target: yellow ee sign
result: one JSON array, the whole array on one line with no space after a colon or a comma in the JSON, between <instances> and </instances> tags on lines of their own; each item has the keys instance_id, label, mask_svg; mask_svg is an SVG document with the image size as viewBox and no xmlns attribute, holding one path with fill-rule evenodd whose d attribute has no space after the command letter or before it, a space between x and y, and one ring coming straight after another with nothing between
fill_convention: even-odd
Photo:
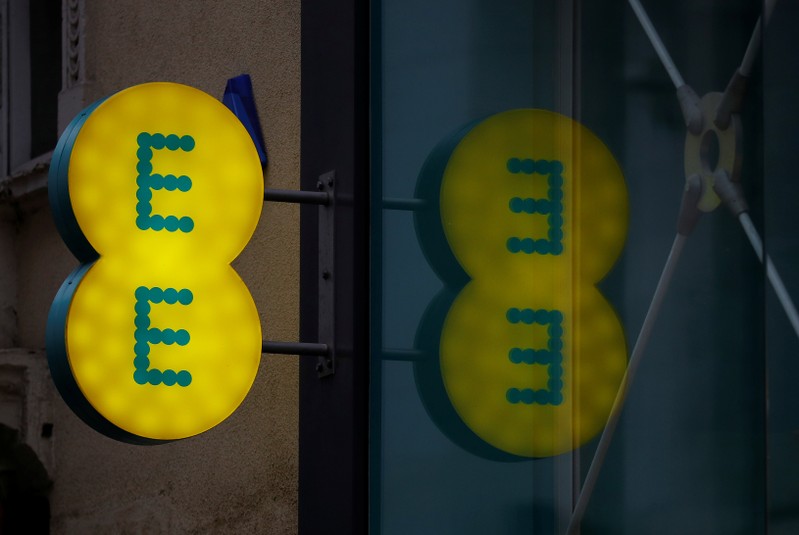
<instances>
[{"instance_id":1,"label":"yellow ee sign","mask_svg":"<svg viewBox=\"0 0 799 535\"><path fill-rule=\"evenodd\" d=\"M47 330L48 358L56 385L71 408L92 427L113 438L139 444L179 439L199 434L226 419L242 402L254 381L261 355L261 321L248 288L229 264L238 256L256 229L263 203L262 168L254 144L241 122L219 101L196 89L173 83L150 83L128 88L88 107L67 127L54 152L49 179L50 200L58 230L82 264L62 285L51 308Z\"/></svg>"},{"instance_id":2,"label":"yellow ee sign","mask_svg":"<svg viewBox=\"0 0 799 535\"><path fill-rule=\"evenodd\" d=\"M613 308L596 287L622 252L628 222L627 192L622 173L608 149L588 129L564 116L543 110L521 109L498 114L468 126L440 145L427 160L415 194L427 201L428 209L416 213L416 228L426 256L446 286L427 310L417 337L417 346L436 358L417 364L416 377L427 411L449 436L475 453L506 459L552 456L579 447L600 432L606 422L627 364L624 331Z\"/></svg>"}]
</instances>

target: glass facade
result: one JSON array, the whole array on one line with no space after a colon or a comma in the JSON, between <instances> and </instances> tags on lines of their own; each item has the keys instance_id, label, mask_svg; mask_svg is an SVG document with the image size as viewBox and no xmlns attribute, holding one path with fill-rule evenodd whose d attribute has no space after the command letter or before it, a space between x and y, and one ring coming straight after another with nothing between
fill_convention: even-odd
<instances>
[{"instance_id":1,"label":"glass facade","mask_svg":"<svg viewBox=\"0 0 799 535\"><path fill-rule=\"evenodd\" d=\"M795 38L791 23L799 14L795 4L736 0L654 2L464 1L376 0L372 2L372 381L370 397L370 531L383 534L555 534L794 533L799 526L799 405L792 387L799 375L799 344L788 296L799 296L799 266L794 229L799 191L792 174L792 128L798 118ZM717 113L726 86L737 69L744 92L730 114ZM769 277L755 251L760 237L775 269ZM763 33L752 36L764 7L774 12ZM612 409L620 384L627 387Z\"/></svg>"}]
</instances>

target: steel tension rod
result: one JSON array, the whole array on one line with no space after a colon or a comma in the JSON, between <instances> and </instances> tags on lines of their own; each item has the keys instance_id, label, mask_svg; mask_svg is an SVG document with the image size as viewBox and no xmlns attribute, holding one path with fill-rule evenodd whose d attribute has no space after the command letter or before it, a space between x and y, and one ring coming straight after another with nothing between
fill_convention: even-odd
<instances>
[{"instance_id":1,"label":"steel tension rod","mask_svg":"<svg viewBox=\"0 0 799 535\"><path fill-rule=\"evenodd\" d=\"M699 159L686 166L687 178L678 225L678 231L634 347L607 423L603 431L568 525L567 535L577 535L598 478L623 408L624 401L636 372L687 237L691 234L702 212L714 209L715 205L708 206L707 189L711 189L740 222L758 257L764 265L769 279L794 329L799 337L799 316L773 264L763 249L762 242L747 213L747 207L737 183L737 163L740 149L735 132L741 128L734 119L740 110L745 84L762 38L762 29L769 18L777 0L765 0L765 15L758 20L740 67L733 76L724 94L720 94L711 116L709 109L716 99L711 93L701 101L681 77L647 15L639 0L628 0L632 8L676 88L689 136L697 136L714 128L717 136L731 128L732 135L726 139L732 164L729 170L720 165L710 181L703 180L696 168L701 161L701 145L691 144L691 149L699 149ZM693 157L686 143L686 161ZM704 208L700 211L699 204L704 202Z\"/></svg>"},{"instance_id":2,"label":"steel tension rod","mask_svg":"<svg viewBox=\"0 0 799 535\"><path fill-rule=\"evenodd\" d=\"M683 194L676 235L631 354L627 369L624 374L606 424L604 428L571 517L566 533L568 535L576 535L579 531L582 520L598 479L623 409L626 396L633 382L672 279L687 239L693 231L701 215L697 205L701 196L701 180L696 174L688 178Z\"/></svg>"}]
</instances>

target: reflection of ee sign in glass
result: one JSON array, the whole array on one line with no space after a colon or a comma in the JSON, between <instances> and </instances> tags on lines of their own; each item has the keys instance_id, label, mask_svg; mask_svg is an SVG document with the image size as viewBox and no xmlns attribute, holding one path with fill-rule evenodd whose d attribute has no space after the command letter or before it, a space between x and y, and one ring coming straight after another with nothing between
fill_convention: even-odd
<instances>
[{"instance_id":1,"label":"reflection of ee sign in glass","mask_svg":"<svg viewBox=\"0 0 799 535\"><path fill-rule=\"evenodd\" d=\"M621 253L627 226L627 195L622 173L609 151L590 131L566 117L545 110L508 110L472 125L438 147L426 163L416 192L432 207L417 214L416 225L426 254L446 286L426 314L416 342L421 347L435 339L428 352L439 356L435 365L419 364L416 375L426 406L439 424L444 419L440 404L447 401L467 429L457 430L451 422L442 425L459 443L481 441L508 455L526 457L550 456L571 450L598 434L607 420L626 365L626 341L618 316L596 287ZM436 368L446 396L431 394L430 366Z\"/></svg>"},{"instance_id":2,"label":"reflection of ee sign in glass","mask_svg":"<svg viewBox=\"0 0 799 535\"><path fill-rule=\"evenodd\" d=\"M82 265L64 282L53 304L48 322L48 358L58 389L73 410L92 427L112 437L131 442L149 442L184 438L203 432L227 418L243 400L255 379L261 352L260 318L248 289L230 265L249 240L259 220L263 199L263 182L260 162L251 138L237 118L217 100L196 89L172 83L150 83L129 88L89 107L70 124L55 149L50 174L50 199L58 229Z\"/></svg>"}]
</instances>

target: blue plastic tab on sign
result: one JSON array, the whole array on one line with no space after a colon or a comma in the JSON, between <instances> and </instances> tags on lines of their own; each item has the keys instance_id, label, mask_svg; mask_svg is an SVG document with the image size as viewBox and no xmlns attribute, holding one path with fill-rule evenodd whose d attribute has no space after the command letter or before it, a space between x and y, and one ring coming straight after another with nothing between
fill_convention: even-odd
<instances>
[{"instance_id":1,"label":"blue plastic tab on sign","mask_svg":"<svg viewBox=\"0 0 799 535\"><path fill-rule=\"evenodd\" d=\"M254 97L251 79L247 73L228 79L224 93L223 102L236 116L243 124L253 140L255 145L263 168L267 167L267 153Z\"/></svg>"}]
</instances>

